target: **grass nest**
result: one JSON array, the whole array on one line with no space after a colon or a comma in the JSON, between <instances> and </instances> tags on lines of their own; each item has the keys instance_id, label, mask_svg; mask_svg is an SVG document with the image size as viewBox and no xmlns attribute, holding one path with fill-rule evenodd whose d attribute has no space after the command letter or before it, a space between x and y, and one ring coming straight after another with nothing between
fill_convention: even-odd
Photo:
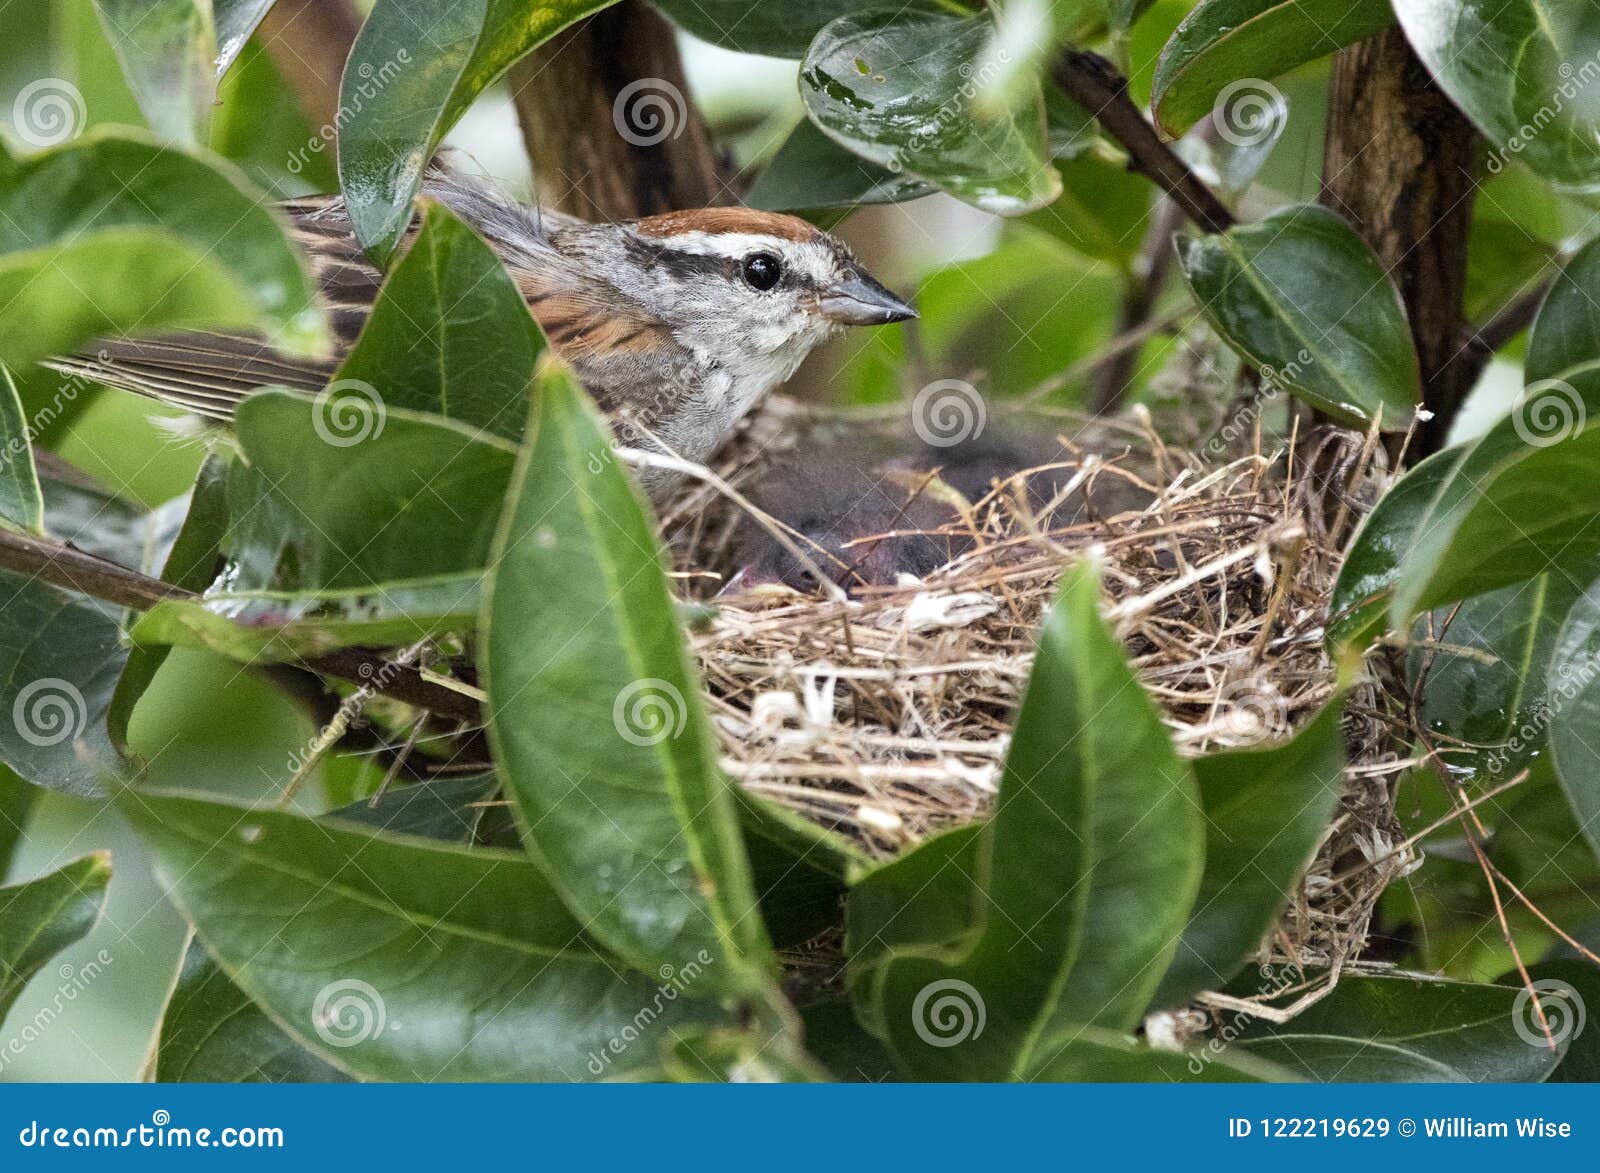
<instances>
[{"instance_id":1,"label":"grass nest","mask_svg":"<svg viewBox=\"0 0 1600 1173\"><path fill-rule=\"evenodd\" d=\"M1387 482L1384 452L1375 439L1333 429L1291 446L1297 457L1262 450L1258 432L1220 451L1164 426L1165 443L1146 412L1118 422L1031 410L1029 427L1054 427L1062 459L1011 477L959 512L963 554L918 580L828 594L769 587L718 595L737 568L735 533L750 520L748 493L768 467L818 426L904 429L905 412L826 413L777 398L750 419L716 464L663 511L664 529L684 594L716 603L691 637L708 688L724 766L745 788L850 837L873 857L888 858L940 830L987 816L996 800L1014 712L1030 672L1037 628L1066 566L1085 556L1098 560L1107 596L1104 610L1185 756L1256 745L1291 735L1335 695L1335 672L1323 644L1327 608L1345 541ZM1339 811L1259 958L1338 974L1364 947L1375 902L1388 883L1416 863L1394 816L1395 782L1409 764L1394 701L1372 682L1362 682L1347 699L1348 773ZM1144 490L1145 508L1058 524L1026 486L1044 472L1074 488L1117 477ZM1279 982L1261 1000L1283 1008L1316 993Z\"/></svg>"}]
</instances>

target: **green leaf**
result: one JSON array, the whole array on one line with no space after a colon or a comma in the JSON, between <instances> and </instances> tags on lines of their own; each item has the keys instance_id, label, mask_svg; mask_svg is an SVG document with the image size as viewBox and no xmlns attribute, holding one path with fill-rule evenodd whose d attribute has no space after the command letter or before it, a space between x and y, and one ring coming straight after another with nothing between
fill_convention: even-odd
<instances>
[{"instance_id":1,"label":"green leaf","mask_svg":"<svg viewBox=\"0 0 1600 1173\"><path fill-rule=\"evenodd\" d=\"M159 603L137 619L128 633L138 650L156 653L172 646L205 648L241 662L275 663L324 655L342 648L361 646L396 647L445 634L470 632L476 625L481 596L481 571L426 579L408 579L337 591L215 591L198 602L171 600Z\"/></svg>"},{"instance_id":2,"label":"green leaf","mask_svg":"<svg viewBox=\"0 0 1600 1173\"><path fill-rule=\"evenodd\" d=\"M168 794L128 791L117 804L143 838L164 886L229 979L296 1041L336 1067L359 1078L391 1080L574 1080L614 1076L655 1063L658 1049L683 1025L726 1021L711 993L710 967L688 959L670 978L632 973L595 947L533 864L520 854L460 847L327 821Z\"/></svg>"},{"instance_id":3,"label":"green leaf","mask_svg":"<svg viewBox=\"0 0 1600 1173\"><path fill-rule=\"evenodd\" d=\"M1600 362L1600 309L1593 300L1600 294L1600 240L1594 240L1584 247L1557 274L1540 308L1530 342L1526 366L1526 381L1531 384L1544 380L1570 378L1577 372L1585 372Z\"/></svg>"},{"instance_id":4,"label":"green leaf","mask_svg":"<svg viewBox=\"0 0 1600 1173\"><path fill-rule=\"evenodd\" d=\"M862 969L890 956L894 950L952 948L982 929L981 912L986 823L958 827L928 838L909 850L860 876L850 887L845 948L853 969Z\"/></svg>"},{"instance_id":5,"label":"green leaf","mask_svg":"<svg viewBox=\"0 0 1600 1173\"><path fill-rule=\"evenodd\" d=\"M746 996L765 986L770 959L729 783L717 768L715 743L687 657L651 519L627 476L609 456L609 436L566 368L552 361L540 375L538 398L496 543L480 641L480 670L488 694L489 736L526 845L588 931L629 962L647 971L708 957L706 988Z\"/></svg>"},{"instance_id":6,"label":"green leaf","mask_svg":"<svg viewBox=\"0 0 1600 1173\"><path fill-rule=\"evenodd\" d=\"M1032 1082L1171 1083L1297 1082L1299 1077L1288 1068L1248 1054L1231 1051L1215 1054L1207 1051L1185 1052L1158 1050L1132 1037L1093 1027L1067 1027L1059 1034L1042 1041L1038 1048L1038 1058L1025 1077Z\"/></svg>"},{"instance_id":7,"label":"green leaf","mask_svg":"<svg viewBox=\"0 0 1600 1173\"><path fill-rule=\"evenodd\" d=\"M335 387L313 399L279 390L253 394L238 410L234 427L248 468L236 464L230 492L232 518L226 551L237 567L226 576L229 589L314 592L364 590L380 595L408 580L435 580L483 569L515 458L515 449L503 439L446 420L389 407L354 387ZM254 509L252 491L263 490L277 508Z\"/></svg>"},{"instance_id":8,"label":"green leaf","mask_svg":"<svg viewBox=\"0 0 1600 1173\"><path fill-rule=\"evenodd\" d=\"M1390 607L1390 625L1401 630L1419 612L1531 579L1552 570L1569 573L1588 568L1600 552L1600 502L1584 487L1600 464L1600 375L1573 375L1573 381L1553 380L1533 384L1518 400L1510 417L1490 429L1455 465L1418 524L1413 541L1405 555Z\"/></svg>"},{"instance_id":9,"label":"green leaf","mask_svg":"<svg viewBox=\"0 0 1600 1173\"><path fill-rule=\"evenodd\" d=\"M362 334L334 377L333 386L352 382L374 388L387 406L441 415L515 441L520 435L536 360L547 344L507 270L486 243L440 203L424 201L421 234L386 279Z\"/></svg>"},{"instance_id":10,"label":"green leaf","mask_svg":"<svg viewBox=\"0 0 1600 1173\"><path fill-rule=\"evenodd\" d=\"M789 135L746 194L746 204L755 208L778 211L803 211L897 202L923 197L938 190L935 184L874 164L843 148L807 118Z\"/></svg>"},{"instance_id":11,"label":"green leaf","mask_svg":"<svg viewBox=\"0 0 1600 1173\"><path fill-rule=\"evenodd\" d=\"M1600 561L1596 561L1575 580L1566 574L1543 575L1433 612L1431 628L1420 619L1411 634L1416 641L1406 659L1407 684L1422 697L1417 712L1425 727L1445 736L1446 744L1462 743L1483 747L1490 752L1461 761L1490 786L1509 778L1543 750L1555 707L1582 684L1581 662L1556 659L1558 636L1586 584L1600 576ZM1561 686L1561 692L1550 692L1550 684Z\"/></svg>"},{"instance_id":12,"label":"green leaf","mask_svg":"<svg viewBox=\"0 0 1600 1173\"><path fill-rule=\"evenodd\" d=\"M984 117L972 110L972 77L993 27L986 18L885 10L841 17L817 35L801 67L801 90L809 115L828 136L870 162L932 182L958 198L999 215L1018 215L1045 205L1060 193L1060 179L1049 161L1043 96L1036 83L1019 106Z\"/></svg>"},{"instance_id":13,"label":"green leaf","mask_svg":"<svg viewBox=\"0 0 1600 1173\"><path fill-rule=\"evenodd\" d=\"M487 803L499 792L499 779L493 772L471 776L439 779L391 788L375 802L368 797L329 812L322 817L361 824L377 830L415 835L449 842L468 843L473 840Z\"/></svg>"},{"instance_id":14,"label":"green leaf","mask_svg":"<svg viewBox=\"0 0 1600 1173\"><path fill-rule=\"evenodd\" d=\"M1407 472L1391 486L1363 522L1345 558L1331 599L1327 641L1330 650L1345 644L1363 649L1383 633L1390 600L1400 575L1400 567L1429 508L1468 450L1460 446L1433 454Z\"/></svg>"},{"instance_id":15,"label":"green leaf","mask_svg":"<svg viewBox=\"0 0 1600 1173\"><path fill-rule=\"evenodd\" d=\"M1042 629L1038 654L1015 728L982 870L981 933L958 962L949 961L950 949L896 949L857 997L873 1003L865 1021L882 1023L891 1047L906 1069L926 1078L1016 1078L1033 1069L1040 1042L1068 1023L1128 1031L1137 1023L1168 966L1201 879L1203 831L1193 773L1176 755L1155 708L1127 666L1121 646L1097 615L1098 581L1092 567L1072 570Z\"/></svg>"},{"instance_id":16,"label":"green leaf","mask_svg":"<svg viewBox=\"0 0 1600 1173\"><path fill-rule=\"evenodd\" d=\"M1388 0L1204 0L1189 14L1166 45L1156 67L1151 104L1159 125L1170 137L1179 137L1216 109L1222 114L1223 134L1249 132L1239 118L1252 112L1248 105L1272 96L1267 80L1386 29L1395 19ZM1231 100L1219 107L1218 98L1226 93Z\"/></svg>"},{"instance_id":17,"label":"green leaf","mask_svg":"<svg viewBox=\"0 0 1600 1173\"><path fill-rule=\"evenodd\" d=\"M32 453L32 437L15 384L9 371L0 366L0 523L34 533L43 533L43 501Z\"/></svg>"},{"instance_id":18,"label":"green leaf","mask_svg":"<svg viewBox=\"0 0 1600 1173\"><path fill-rule=\"evenodd\" d=\"M189 147L205 141L213 92L210 77L215 48L209 5L197 0L94 0L102 25L150 127L164 137Z\"/></svg>"},{"instance_id":19,"label":"green leaf","mask_svg":"<svg viewBox=\"0 0 1600 1173\"><path fill-rule=\"evenodd\" d=\"M734 786L753 883L760 905L762 918L777 948L796 948L841 922L846 891L845 873L865 861L843 838Z\"/></svg>"},{"instance_id":20,"label":"green leaf","mask_svg":"<svg viewBox=\"0 0 1600 1173\"><path fill-rule=\"evenodd\" d=\"M1421 387L1418 362L1398 291L1361 238L1338 215L1313 205L1296 205L1223 234L1179 238L1180 264L1201 310L1226 341L1273 382L1346 423L1364 427L1381 412L1385 429L1409 427Z\"/></svg>"},{"instance_id":21,"label":"green leaf","mask_svg":"<svg viewBox=\"0 0 1600 1173\"><path fill-rule=\"evenodd\" d=\"M33 805L39 790L25 782L9 769L0 766L0 882L4 881L10 867L15 850L22 841Z\"/></svg>"},{"instance_id":22,"label":"green leaf","mask_svg":"<svg viewBox=\"0 0 1600 1173\"><path fill-rule=\"evenodd\" d=\"M213 62L215 74L219 77L227 72L276 0L211 0L214 23L214 37L217 51Z\"/></svg>"},{"instance_id":23,"label":"green leaf","mask_svg":"<svg viewBox=\"0 0 1600 1173\"><path fill-rule=\"evenodd\" d=\"M154 1076L156 1082L252 1083L310 1083L343 1082L347 1076L301 1046L233 984L200 942L191 937L162 1017L156 1050Z\"/></svg>"},{"instance_id":24,"label":"green leaf","mask_svg":"<svg viewBox=\"0 0 1600 1173\"><path fill-rule=\"evenodd\" d=\"M118 771L118 756L107 730L107 714L128 653L121 641L122 609L6 571L0 577L0 685L0 759L34 785L85 796L103 794L103 783ZM43 485L46 527L50 534L86 551L134 569L141 567L153 516L118 498L49 480Z\"/></svg>"},{"instance_id":25,"label":"green leaf","mask_svg":"<svg viewBox=\"0 0 1600 1173\"><path fill-rule=\"evenodd\" d=\"M802 57L816 34L836 18L850 15L862 8L858 0L715 0L654 0L654 5L677 25L704 41L737 51L792 59ZM935 0L911 0L905 7L913 11L934 11L940 7Z\"/></svg>"},{"instance_id":26,"label":"green leaf","mask_svg":"<svg viewBox=\"0 0 1600 1173\"><path fill-rule=\"evenodd\" d=\"M340 180L356 235L373 258L385 264L405 233L425 169L441 141L475 99L521 57L575 21L606 6L614 0L553 0L531 5L521 0L463 0L443 6L426 0L377 0L348 57L341 86L341 109L351 112L340 128L338 160Z\"/></svg>"},{"instance_id":27,"label":"green leaf","mask_svg":"<svg viewBox=\"0 0 1600 1173\"><path fill-rule=\"evenodd\" d=\"M848 1083L877 1083L898 1081L900 1077L892 1058L881 1042L858 1023L848 1000L833 998L803 1008L801 1012L807 1051L826 1067L837 1080Z\"/></svg>"},{"instance_id":28,"label":"green leaf","mask_svg":"<svg viewBox=\"0 0 1600 1173\"><path fill-rule=\"evenodd\" d=\"M1600 1005L1600 975L1590 961L1558 960L1545 962L1529 971L1541 993L1541 1003L1553 1034L1565 1033L1566 1054L1548 1081L1554 1083L1600 1083L1600 1032L1591 1025L1594 1008ZM1521 990L1521 976L1513 973L1500 980ZM1530 1005L1525 1016L1533 1019L1534 1031L1540 1030ZM1579 1000L1584 1008L1583 1016L1575 1013L1574 999Z\"/></svg>"},{"instance_id":29,"label":"green leaf","mask_svg":"<svg viewBox=\"0 0 1600 1173\"><path fill-rule=\"evenodd\" d=\"M1049 206L1027 216L1025 223L1042 229L1087 258L1108 261L1124 272L1130 272L1146 235L1151 207L1150 184L1141 176L1090 154L1057 165L1063 184L1063 195Z\"/></svg>"},{"instance_id":30,"label":"green leaf","mask_svg":"<svg viewBox=\"0 0 1600 1173\"><path fill-rule=\"evenodd\" d=\"M1259 947L1327 829L1343 786L1345 761L1341 704L1333 703L1286 745L1261 750L1221 753L1194 762L1206 826L1205 867L1198 895L1173 960L1152 1001L1154 1008L1182 1006L1203 989L1222 989Z\"/></svg>"},{"instance_id":31,"label":"green leaf","mask_svg":"<svg viewBox=\"0 0 1600 1173\"><path fill-rule=\"evenodd\" d=\"M1447 4L1431 0L1394 0L1394 10L1414 50L1446 93L1482 129L1490 144L1490 170L1496 173L1517 158L1541 175L1563 186L1589 191L1600 189L1600 145L1593 101L1584 91L1600 77L1595 51L1600 44L1600 13L1588 4L1564 4L1546 0L1460 0Z\"/></svg>"},{"instance_id":32,"label":"green leaf","mask_svg":"<svg viewBox=\"0 0 1600 1173\"><path fill-rule=\"evenodd\" d=\"M0 361L18 369L47 355L69 351L99 334L122 332L148 334L179 326L260 326L277 346L293 352L314 351L326 338L311 276L287 239L280 219L228 164L142 139L91 132L65 145L18 160L0 152L0 299L6 328L0 332Z\"/></svg>"},{"instance_id":33,"label":"green leaf","mask_svg":"<svg viewBox=\"0 0 1600 1173\"><path fill-rule=\"evenodd\" d=\"M111 873L109 852L96 852L81 858L52 873L28 882L0 887L0 1024L29 980L58 952L84 937L99 919Z\"/></svg>"},{"instance_id":34,"label":"green leaf","mask_svg":"<svg viewBox=\"0 0 1600 1173\"><path fill-rule=\"evenodd\" d=\"M192 591L202 591L214 578L221 556L221 545L228 523L226 489L229 461L219 454L210 454L203 464L189 495L184 520L159 572L162 580ZM114 744L126 753L128 723L138 702L165 661L167 647L133 647L115 690L108 715L108 730Z\"/></svg>"},{"instance_id":35,"label":"green leaf","mask_svg":"<svg viewBox=\"0 0 1600 1173\"><path fill-rule=\"evenodd\" d=\"M1309 1080L1323 1082L1537 1082L1546 1078L1562 1058L1528 1035L1527 1021L1517 1013L1517 989L1408 977L1344 977L1334 991L1284 1025L1257 1022L1233 1045L1296 1071Z\"/></svg>"},{"instance_id":36,"label":"green leaf","mask_svg":"<svg viewBox=\"0 0 1600 1173\"><path fill-rule=\"evenodd\" d=\"M1549 660L1545 684L1550 700L1549 742L1554 768L1582 834L1600 856L1600 724L1600 594L1600 582L1594 583L1571 607L1555 642L1555 649ZM1537 672L1537 665L1529 665L1529 672Z\"/></svg>"}]
</instances>

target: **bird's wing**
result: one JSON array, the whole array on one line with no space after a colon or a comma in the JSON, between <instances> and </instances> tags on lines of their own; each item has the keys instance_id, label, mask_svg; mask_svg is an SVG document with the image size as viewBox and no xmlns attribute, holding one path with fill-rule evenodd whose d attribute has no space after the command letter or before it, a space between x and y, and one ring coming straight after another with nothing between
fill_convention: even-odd
<instances>
[{"instance_id":1,"label":"bird's wing","mask_svg":"<svg viewBox=\"0 0 1600 1173\"><path fill-rule=\"evenodd\" d=\"M294 199L279 205L289 221L291 236L307 258L332 328L334 344L329 356L313 357L285 354L258 334L188 330L152 338L112 337L98 340L77 354L48 360L45 365L69 375L140 394L224 423L230 420L240 401L261 386L282 386L314 393L326 385L366 324L384 278L382 272L367 260L352 232L342 199L335 196ZM553 306L574 304L575 273L545 237L545 229L562 230L582 223L548 211L539 216L454 176L434 175L423 191L447 204L490 242L507 262L520 289L543 324L535 302L548 299ZM409 247L420 222L414 221L402 246Z\"/></svg>"}]
</instances>

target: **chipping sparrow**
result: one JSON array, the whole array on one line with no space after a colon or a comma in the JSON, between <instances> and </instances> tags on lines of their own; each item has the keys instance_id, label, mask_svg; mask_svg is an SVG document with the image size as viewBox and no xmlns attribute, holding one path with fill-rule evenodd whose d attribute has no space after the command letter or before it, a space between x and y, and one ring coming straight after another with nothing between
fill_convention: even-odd
<instances>
[{"instance_id":1,"label":"chipping sparrow","mask_svg":"<svg viewBox=\"0 0 1600 1173\"><path fill-rule=\"evenodd\" d=\"M641 427L622 425L625 440L645 446L653 434L678 457L705 460L765 393L788 378L816 345L845 325L885 324L914 317L916 311L866 273L843 242L798 218L735 207L691 210L620 223L596 224L524 208L456 175L435 172L423 189L472 226L499 254L555 349L570 361L587 390L613 418L626 415ZM324 196L285 203L297 239L309 256L331 313L338 353L316 360L276 353L259 338L192 332L153 339L115 338L95 343L96 358L63 358L52 365L226 422L242 399L258 386L275 385L316 392L326 384L365 324L383 278L356 244L341 198ZM674 474L647 467L640 476L651 495L659 499L675 482Z\"/></svg>"}]
</instances>

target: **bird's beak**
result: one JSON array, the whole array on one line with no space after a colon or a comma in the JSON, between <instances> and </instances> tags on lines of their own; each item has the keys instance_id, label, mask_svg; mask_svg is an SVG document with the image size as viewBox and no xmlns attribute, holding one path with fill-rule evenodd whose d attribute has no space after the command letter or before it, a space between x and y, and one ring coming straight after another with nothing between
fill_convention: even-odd
<instances>
[{"instance_id":1,"label":"bird's beak","mask_svg":"<svg viewBox=\"0 0 1600 1173\"><path fill-rule=\"evenodd\" d=\"M859 267L853 265L851 274L824 291L820 301L820 314L830 321L845 325L880 325L918 318L918 312Z\"/></svg>"}]
</instances>

